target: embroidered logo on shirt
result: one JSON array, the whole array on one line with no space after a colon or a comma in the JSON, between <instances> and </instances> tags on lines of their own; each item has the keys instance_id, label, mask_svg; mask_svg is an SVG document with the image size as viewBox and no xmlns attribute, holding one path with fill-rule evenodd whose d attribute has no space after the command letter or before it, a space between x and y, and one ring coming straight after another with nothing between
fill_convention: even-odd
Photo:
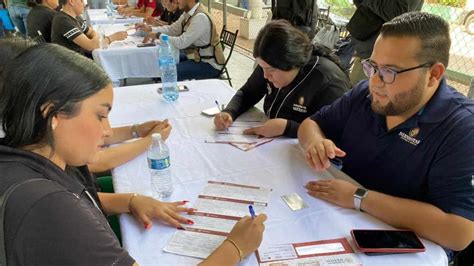
<instances>
[{"instance_id":1,"label":"embroidered logo on shirt","mask_svg":"<svg viewBox=\"0 0 474 266\"><path fill-rule=\"evenodd\" d=\"M417 136L420 130L417 126L416 128L411 129L409 132L409 136L414 138L415 137Z\"/></svg>"},{"instance_id":2,"label":"embroidered logo on shirt","mask_svg":"<svg viewBox=\"0 0 474 266\"><path fill-rule=\"evenodd\" d=\"M301 113L307 113L307 109L306 106L300 105L295 103L294 105L293 103L293 110Z\"/></svg>"},{"instance_id":3,"label":"embroidered logo on shirt","mask_svg":"<svg viewBox=\"0 0 474 266\"><path fill-rule=\"evenodd\" d=\"M412 128L414 129L410 130L409 134L407 134L403 132L399 132L399 135L402 140L412 145L416 146L421 142L420 140L415 138L418 134L419 132L419 128Z\"/></svg>"},{"instance_id":4,"label":"embroidered logo on shirt","mask_svg":"<svg viewBox=\"0 0 474 266\"><path fill-rule=\"evenodd\" d=\"M305 105L304 104L304 98L302 95L298 100L298 104L301 106Z\"/></svg>"}]
</instances>

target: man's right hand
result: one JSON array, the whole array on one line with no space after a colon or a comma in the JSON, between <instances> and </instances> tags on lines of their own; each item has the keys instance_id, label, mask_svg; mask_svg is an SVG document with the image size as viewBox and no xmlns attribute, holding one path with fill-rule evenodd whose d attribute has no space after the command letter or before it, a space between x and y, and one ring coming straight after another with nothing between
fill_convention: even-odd
<instances>
[{"instance_id":1,"label":"man's right hand","mask_svg":"<svg viewBox=\"0 0 474 266\"><path fill-rule=\"evenodd\" d=\"M217 130L224 130L228 128L233 122L232 116L229 113L225 112L219 112L214 118L214 123Z\"/></svg>"},{"instance_id":2,"label":"man's right hand","mask_svg":"<svg viewBox=\"0 0 474 266\"><path fill-rule=\"evenodd\" d=\"M147 34L144 38L143 43L145 43L154 42L155 40L156 38L157 40L157 34L153 32L151 32Z\"/></svg>"},{"instance_id":3,"label":"man's right hand","mask_svg":"<svg viewBox=\"0 0 474 266\"><path fill-rule=\"evenodd\" d=\"M343 157L347 154L335 145L334 142L329 139L323 138L319 136L314 136L308 143L304 148L305 153L305 157L310 166L314 169L319 171L324 170L330 167L330 163L329 158L332 159L336 157Z\"/></svg>"}]
</instances>

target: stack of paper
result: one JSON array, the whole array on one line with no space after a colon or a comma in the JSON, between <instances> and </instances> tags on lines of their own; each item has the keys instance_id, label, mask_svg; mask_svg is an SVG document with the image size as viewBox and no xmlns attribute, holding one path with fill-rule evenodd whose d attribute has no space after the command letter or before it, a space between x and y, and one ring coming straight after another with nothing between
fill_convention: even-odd
<instances>
[{"instance_id":1,"label":"stack of paper","mask_svg":"<svg viewBox=\"0 0 474 266\"><path fill-rule=\"evenodd\" d=\"M242 132L246 129L254 127L261 125L261 121L235 121L232 125L225 130L220 131L216 131L215 133L208 136L205 141L208 143L225 143L230 144L244 151L252 149L261 145L269 142L273 140L273 138L267 138L261 137L254 135L246 135Z\"/></svg>"},{"instance_id":2,"label":"stack of paper","mask_svg":"<svg viewBox=\"0 0 474 266\"><path fill-rule=\"evenodd\" d=\"M253 205L256 214L263 212L269 201L272 189L215 181L209 181L207 185L198 197L194 207L198 211L192 214L186 216L194 221L194 225L186 225L184 230L177 230L171 238L164 249L165 252L206 259L225 239L237 221L244 216L249 215L248 205Z\"/></svg>"}]
</instances>

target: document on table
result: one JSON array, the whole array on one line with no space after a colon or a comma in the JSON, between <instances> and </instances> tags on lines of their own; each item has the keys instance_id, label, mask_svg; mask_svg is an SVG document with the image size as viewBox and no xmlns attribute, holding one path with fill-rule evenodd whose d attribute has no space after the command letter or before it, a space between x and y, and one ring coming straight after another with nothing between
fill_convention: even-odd
<instances>
[{"instance_id":1,"label":"document on table","mask_svg":"<svg viewBox=\"0 0 474 266\"><path fill-rule=\"evenodd\" d=\"M223 134L219 133L215 133L210 135L206 138L205 142L208 143L246 143L250 144L255 143L259 141L259 137L255 135L251 135L237 134L236 133L232 134Z\"/></svg>"},{"instance_id":2,"label":"document on table","mask_svg":"<svg viewBox=\"0 0 474 266\"><path fill-rule=\"evenodd\" d=\"M264 245L259 248L257 252L257 259L261 266L282 265L336 265L340 266L347 265L362 265L358 258L345 238L327 240L288 244L278 244Z\"/></svg>"},{"instance_id":3,"label":"document on table","mask_svg":"<svg viewBox=\"0 0 474 266\"><path fill-rule=\"evenodd\" d=\"M232 183L215 181L209 181L208 184L200 194L200 195L204 196L208 196L231 199L254 202L265 203L269 202L272 189L268 188L252 186L236 184Z\"/></svg>"},{"instance_id":4,"label":"document on table","mask_svg":"<svg viewBox=\"0 0 474 266\"><path fill-rule=\"evenodd\" d=\"M184 230L177 230L168 242L163 251L186 256L201 258L207 258L224 240L241 217L249 215L249 205L253 205L255 213L262 213L267 205L269 200L272 189L261 187L217 181L209 181L207 185L199 196L194 206L197 211L191 214L186 214L185 217L193 221L194 225L184 225Z\"/></svg>"},{"instance_id":5,"label":"document on table","mask_svg":"<svg viewBox=\"0 0 474 266\"><path fill-rule=\"evenodd\" d=\"M206 258L226 239L226 235L220 235L204 233L190 231L184 230L177 230L173 235L169 241L164 249L165 252L181 255L200 258Z\"/></svg>"}]
</instances>

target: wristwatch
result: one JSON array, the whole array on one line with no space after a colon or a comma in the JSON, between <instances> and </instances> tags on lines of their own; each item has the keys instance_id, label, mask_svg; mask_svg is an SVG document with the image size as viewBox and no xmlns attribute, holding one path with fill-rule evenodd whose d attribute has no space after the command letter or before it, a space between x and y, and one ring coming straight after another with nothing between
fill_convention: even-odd
<instances>
[{"instance_id":1,"label":"wristwatch","mask_svg":"<svg viewBox=\"0 0 474 266\"><path fill-rule=\"evenodd\" d=\"M367 190L363 188L357 188L353 196L354 198L354 208L359 211L361 211L360 206L361 208L362 199L364 199L368 194L368 190Z\"/></svg>"},{"instance_id":2,"label":"wristwatch","mask_svg":"<svg viewBox=\"0 0 474 266\"><path fill-rule=\"evenodd\" d=\"M138 138L140 137L138 131L138 124L133 124L135 125L132 125L131 129L131 133L133 138Z\"/></svg>"}]
</instances>

